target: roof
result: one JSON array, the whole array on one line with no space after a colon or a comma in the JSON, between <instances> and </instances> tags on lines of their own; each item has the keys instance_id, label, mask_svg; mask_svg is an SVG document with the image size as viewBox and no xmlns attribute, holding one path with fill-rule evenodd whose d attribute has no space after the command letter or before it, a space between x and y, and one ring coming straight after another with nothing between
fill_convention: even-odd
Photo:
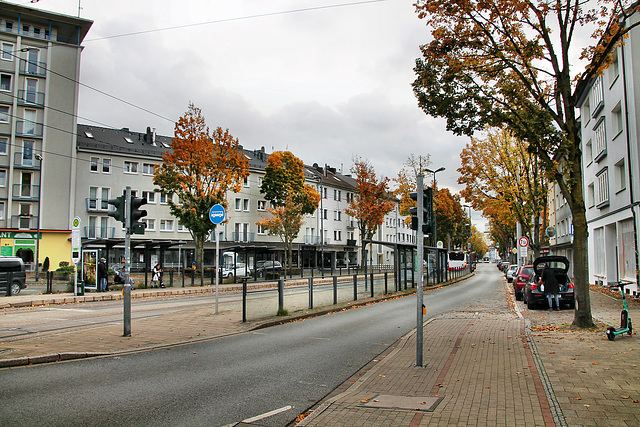
<instances>
[{"instance_id":1,"label":"roof","mask_svg":"<svg viewBox=\"0 0 640 427\"><path fill-rule=\"evenodd\" d=\"M131 131L127 128L115 129L86 125L78 124L77 129L77 149L80 150L106 152L128 155L134 155L161 158L163 152L170 148L172 138L164 136L154 135L154 133L149 127L145 133Z\"/></svg>"}]
</instances>

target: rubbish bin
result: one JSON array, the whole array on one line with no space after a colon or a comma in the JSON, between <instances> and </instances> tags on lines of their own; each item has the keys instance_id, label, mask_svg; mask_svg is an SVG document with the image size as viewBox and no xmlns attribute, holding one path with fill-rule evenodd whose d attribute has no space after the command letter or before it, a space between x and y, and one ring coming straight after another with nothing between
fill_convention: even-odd
<instances>
[{"instance_id":1,"label":"rubbish bin","mask_svg":"<svg viewBox=\"0 0 640 427\"><path fill-rule=\"evenodd\" d=\"M83 282L78 282L77 287L77 296L84 296L85 288L85 286Z\"/></svg>"}]
</instances>

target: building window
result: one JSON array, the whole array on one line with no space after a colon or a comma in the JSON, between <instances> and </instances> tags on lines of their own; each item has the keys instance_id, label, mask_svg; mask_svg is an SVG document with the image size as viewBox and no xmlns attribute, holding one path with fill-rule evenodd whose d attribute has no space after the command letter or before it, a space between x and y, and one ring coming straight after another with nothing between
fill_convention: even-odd
<instances>
[{"instance_id":1,"label":"building window","mask_svg":"<svg viewBox=\"0 0 640 427\"><path fill-rule=\"evenodd\" d=\"M124 172L126 173L137 174L138 172L138 163L136 162L124 161Z\"/></svg>"},{"instance_id":2,"label":"building window","mask_svg":"<svg viewBox=\"0 0 640 427\"><path fill-rule=\"evenodd\" d=\"M147 163L143 163L143 166L142 173L146 175L153 175L154 171L154 164Z\"/></svg>"},{"instance_id":3,"label":"building window","mask_svg":"<svg viewBox=\"0 0 640 427\"><path fill-rule=\"evenodd\" d=\"M266 230L265 230L264 226L258 224L257 227L257 234L263 235L267 234Z\"/></svg>"},{"instance_id":4,"label":"building window","mask_svg":"<svg viewBox=\"0 0 640 427\"><path fill-rule=\"evenodd\" d=\"M6 170L0 170L0 187L5 187L6 185Z\"/></svg>"},{"instance_id":5,"label":"building window","mask_svg":"<svg viewBox=\"0 0 640 427\"><path fill-rule=\"evenodd\" d=\"M147 199L147 203L155 203L155 192L151 191L143 191L142 193L142 197Z\"/></svg>"},{"instance_id":6,"label":"building window","mask_svg":"<svg viewBox=\"0 0 640 427\"><path fill-rule=\"evenodd\" d=\"M162 219L160 222L160 231L173 231L173 220L169 219Z\"/></svg>"},{"instance_id":7,"label":"building window","mask_svg":"<svg viewBox=\"0 0 640 427\"><path fill-rule=\"evenodd\" d=\"M155 231L155 219L147 218L142 218L141 222L145 223L145 230L148 231Z\"/></svg>"},{"instance_id":8,"label":"building window","mask_svg":"<svg viewBox=\"0 0 640 427\"><path fill-rule=\"evenodd\" d=\"M597 182L596 195L596 204L598 208L603 207L609 204L609 187L608 172L608 168L604 168L603 170L596 175Z\"/></svg>"},{"instance_id":9,"label":"building window","mask_svg":"<svg viewBox=\"0 0 640 427\"><path fill-rule=\"evenodd\" d=\"M586 163L587 165L593 162L593 152L592 141L590 140L586 142L585 147L585 157Z\"/></svg>"},{"instance_id":10,"label":"building window","mask_svg":"<svg viewBox=\"0 0 640 427\"><path fill-rule=\"evenodd\" d=\"M105 173L110 173L111 171L111 159L105 158L104 157L102 164L102 172Z\"/></svg>"},{"instance_id":11,"label":"building window","mask_svg":"<svg viewBox=\"0 0 640 427\"><path fill-rule=\"evenodd\" d=\"M265 211L266 209L266 201L264 200L258 200L257 203L257 209L260 211Z\"/></svg>"},{"instance_id":12,"label":"building window","mask_svg":"<svg viewBox=\"0 0 640 427\"><path fill-rule=\"evenodd\" d=\"M603 85L603 81L602 76L598 76L591 90L591 99L593 106L592 116L594 117L600 110L604 105Z\"/></svg>"},{"instance_id":13,"label":"building window","mask_svg":"<svg viewBox=\"0 0 640 427\"><path fill-rule=\"evenodd\" d=\"M327 220L328 218L328 211L329 210L325 209L323 211L323 219Z\"/></svg>"},{"instance_id":14,"label":"building window","mask_svg":"<svg viewBox=\"0 0 640 427\"><path fill-rule=\"evenodd\" d=\"M183 225L179 223L177 225L177 231L180 232L188 232L189 230Z\"/></svg>"},{"instance_id":15,"label":"building window","mask_svg":"<svg viewBox=\"0 0 640 427\"><path fill-rule=\"evenodd\" d=\"M597 123L594 129L595 137L595 161L597 162L606 156L607 150L607 144L606 135L605 122L604 118Z\"/></svg>"},{"instance_id":16,"label":"building window","mask_svg":"<svg viewBox=\"0 0 640 427\"><path fill-rule=\"evenodd\" d=\"M605 271L605 252L604 231L604 227L594 229L594 262L594 275L604 275Z\"/></svg>"},{"instance_id":17,"label":"building window","mask_svg":"<svg viewBox=\"0 0 640 427\"><path fill-rule=\"evenodd\" d=\"M6 154L7 152L7 147L8 139L4 137L0 137L0 154Z\"/></svg>"},{"instance_id":18,"label":"building window","mask_svg":"<svg viewBox=\"0 0 640 427\"><path fill-rule=\"evenodd\" d=\"M626 189L626 172L625 159L621 159L618 163L615 164L614 169L614 184L615 192L617 193Z\"/></svg>"},{"instance_id":19,"label":"building window","mask_svg":"<svg viewBox=\"0 0 640 427\"><path fill-rule=\"evenodd\" d=\"M595 204L595 187L593 183L592 183L588 185L587 190L587 199L588 207L593 207Z\"/></svg>"},{"instance_id":20,"label":"building window","mask_svg":"<svg viewBox=\"0 0 640 427\"><path fill-rule=\"evenodd\" d=\"M1 74L0 77L0 90L3 91L11 91L11 75L5 74Z\"/></svg>"},{"instance_id":21,"label":"building window","mask_svg":"<svg viewBox=\"0 0 640 427\"><path fill-rule=\"evenodd\" d=\"M9 107L7 106L0 106L0 122L7 123L9 122Z\"/></svg>"},{"instance_id":22,"label":"building window","mask_svg":"<svg viewBox=\"0 0 640 427\"><path fill-rule=\"evenodd\" d=\"M617 79L619 75L619 65L618 54L617 49L614 49L611 55L612 56L612 60L611 64L608 69L609 73L609 78L610 86L614 84Z\"/></svg>"},{"instance_id":23,"label":"building window","mask_svg":"<svg viewBox=\"0 0 640 427\"><path fill-rule=\"evenodd\" d=\"M5 218L5 202L0 202L0 220L4 220Z\"/></svg>"},{"instance_id":24,"label":"building window","mask_svg":"<svg viewBox=\"0 0 640 427\"><path fill-rule=\"evenodd\" d=\"M621 105L619 102L612 111L612 121L614 140L624 129L623 117L622 112Z\"/></svg>"},{"instance_id":25,"label":"building window","mask_svg":"<svg viewBox=\"0 0 640 427\"><path fill-rule=\"evenodd\" d=\"M334 240L337 241L341 241L342 239L341 230L334 230Z\"/></svg>"},{"instance_id":26,"label":"building window","mask_svg":"<svg viewBox=\"0 0 640 427\"><path fill-rule=\"evenodd\" d=\"M243 182L243 186L246 187L250 187L249 180L249 176L248 176L244 178Z\"/></svg>"},{"instance_id":27,"label":"building window","mask_svg":"<svg viewBox=\"0 0 640 427\"><path fill-rule=\"evenodd\" d=\"M93 172L98 172L98 168L99 160L101 160L97 157L91 157L90 160L90 171Z\"/></svg>"},{"instance_id":28,"label":"building window","mask_svg":"<svg viewBox=\"0 0 640 427\"><path fill-rule=\"evenodd\" d=\"M244 211L248 211L250 210L250 206L249 199L243 199L243 209Z\"/></svg>"},{"instance_id":29,"label":"building window","mask_svg":"<svg viewBox=\"0 0 640 427\"><path fill-rule=\"evenodd\" d=\"M334 220L339 221L341 221L341 212L340 210L336 210L334 213Z\"/></svg>"},{"instance_id":30,"label":"building window","mask_svg":"<svg viewBox=\"0 0 640 427\"><path fill-rule=\"evenodd\" d=\"M14 54L13 56L14 45L9 43L2 43L2 52L1 56L2 60L11 61L13 61Z\"/></svg>"},{"instance_id":31,"label":"building window","mask_svg":"<svg viewBox=\"0 0 640 427\"><path fill-rule=\"evenodd\" d=\"M171 196L165 193L160 193L160 203L163 204L168 204L169 201L171 201Z\"/></svg>"},{"instance_id":32,"label":"building window","mask_svg":"<svg viewBox=\"0 0 640 427\"><path fill-rule=\"evenodd\" d=\"M240 198L236 198L235 201L235 209L236 211L240 211L241 209L241 203L242 203Z\"/></svg>"},{"instance_id":33,"label":"building window","mask_svg":"<svg viewBox=\"0 0 640 427\"><path fill-rule=\"evenodd\" d=\"M13 31L13 23L11 22L5 21L5 30L10 33Z\"/></svg>"}]
</instances>

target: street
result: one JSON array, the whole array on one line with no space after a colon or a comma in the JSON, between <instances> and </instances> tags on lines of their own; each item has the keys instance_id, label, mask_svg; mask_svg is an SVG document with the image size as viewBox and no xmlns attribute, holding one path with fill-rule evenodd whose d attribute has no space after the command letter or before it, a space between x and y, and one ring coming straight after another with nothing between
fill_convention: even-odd
<instances>
[{"instance_id":1,"label":"street","mask_svg":"<svg viewBox=\"0 0 640 427\"><path fill-rule=\"evenodd\" d=\"M33 424L34 420L47 420L47 425L120 425L125 424L148 425L168 424L179 425L227 425L278 410L283 411L259 421L260 425L279 426L288 424L300 413L312 405L416 326L416 298L412 296L320 317L234 336L156 350L99 358L11 369L1 371L3 409L0 421L6 425ZM428 313L426 318L470 305L482 304L487 307L500 296L502 281L493 267L488 265L469 280L427 293L425 297Z\"/></svg>"}]
</instances>

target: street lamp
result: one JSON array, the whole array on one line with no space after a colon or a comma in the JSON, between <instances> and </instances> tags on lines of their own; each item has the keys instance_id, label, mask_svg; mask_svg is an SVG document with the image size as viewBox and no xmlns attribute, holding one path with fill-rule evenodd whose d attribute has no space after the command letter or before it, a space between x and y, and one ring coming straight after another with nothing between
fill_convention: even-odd
<instances>
[{"instance_id":1,"label":"street lamp","mask_svg":"<svg viewBox=\"0 0 640 427\"><path fill-rule=\"evenodd\" d=\"M36 240L36 254L35 277L35 281L38 282L39 278L39 254L40 228L41 220L40 222L41 215L42 193L41 189L42 183L42 162L43 158L41 154L35 154L35 158L40 162L39 171L38 201L37 231Z\"/></svg>"},{"instance_id":2,"label":"street lamp","mask_svg":"<svg viewBox=\"0 0 640 427\"><path fill-rule=\"evenodd\" d=\"M472 231L471 226L472 228L471 216L471 212L472 206L468 205L462 205L462 207L470 209L469 210L469 219L470 223L469 242L469 249L473 248L472 247Z\"/></svg>"},{"instance_id":3,"label":"street lamp","mask_svg":"<svg viewBox=\"0 0 640 427\"><path fill-rule=\"evenodd\" d=\"M436 247L436 273L439 280L441 278L440 273L440 257L439 252L437 246L437 225L435 207L434 209L433 215L434 233L434 244ZM440 172L445 170L445 167L440 167L439 169L433 170L426 168L425 167L425 171L433 174L433 198L435 201L436 193L436 173Z\"/></svg>"}]
</instances>

